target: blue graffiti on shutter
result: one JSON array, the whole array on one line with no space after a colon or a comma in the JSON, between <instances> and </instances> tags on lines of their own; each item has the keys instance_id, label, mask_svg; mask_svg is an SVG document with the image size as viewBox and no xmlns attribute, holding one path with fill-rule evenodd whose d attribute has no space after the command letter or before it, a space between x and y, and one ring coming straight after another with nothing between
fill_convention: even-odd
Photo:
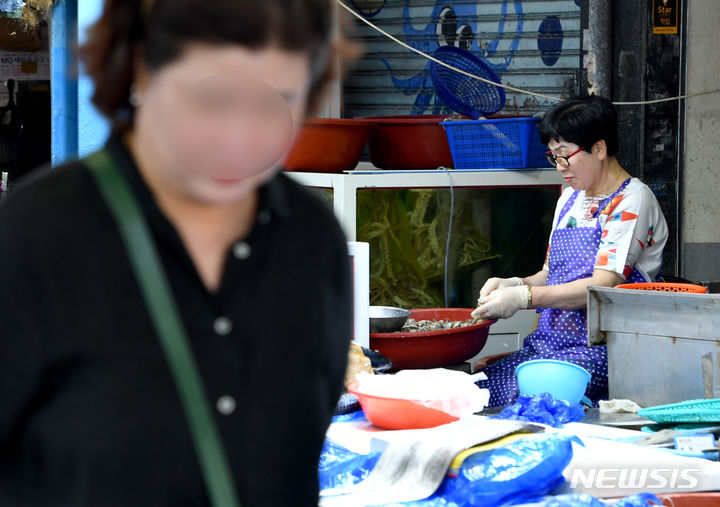
<instances>
[{"instance_id":1,"label":"blue graffiti on shutter","mask_svg":"<svg viewBox=\"0 0 720 507\"><path fill-rule=\"evenodd\" d=\"M514 11L517 16L517 25L514 37L510 43L508 56L497 61L491 60L498 51L500 37L482 46L475 37L476 23L472 21L472 16L476 16L476 6L465 4L448 5L442 0L437 0L430 17L432 21L423 30L414 28L408 0L403 10L403 32L406 44L431 55L440 45L453 45L472 51L485 60L494 71L500 76L511 64L522 35L523 21L522 2L514 1ZM431 113L436 114L449 112L436 95L429 73L429 61L421 71L411 78L403 79L395 77L391 64L386 60L381 60L388 70L394 86L407 95L417 95L410 114L423 114L431 107ZM509 0L505 0L501 7L501 19L498 26L498 34L503 36L508 16L508 6ZM436 35L434 41L430 43L430 36Z\"/></svg>"},{"instance_id":2,"label":"blue graffiti on shutter","mask_svg":"<svg viewBox=\"0 0 720 507\"><path fill-rule=\"evenodd\" d=\"M564 36L560 19L556 16L547 16L538 29L538 37L537 41L543 63L548 66L553 66L558 60L562 52L563 37Z\"/></svg>"},{"instance_id":3,"label":"blue graffiti on shutter","mask_svg":"<svg viewBox=\"0 0 720 507\"><path fill-rule=\"evenodd\" d=\"M487 3L470 0L350 0L357 9L379 26L417 50L430 54L443 45L452 45L469 50L482 59L499 75L504 83L556 96L573 94L580 64L580 10L572 0L535 1L507 0ZM352 116L387 114L443 114L449 112L436 96L429 70L430 64L357 21L357 38L366 51L365 56L353 66L345 80L345 114ZM520 93L509 92L504 113L534 114L545 110L552 102L536 99Z\"/></svg>"},{"instance_id":4,"label":"blue graffiti on shutter","mask_svg":"<svg viewBox=\"0 0 720 507\"><path fill-rule=\"evenodd\" d=\"M367 18L371 18L378 14L386 4L386 0L350 0L350 2L357 12L361 13Z\"/></svg>"}]
</instances>

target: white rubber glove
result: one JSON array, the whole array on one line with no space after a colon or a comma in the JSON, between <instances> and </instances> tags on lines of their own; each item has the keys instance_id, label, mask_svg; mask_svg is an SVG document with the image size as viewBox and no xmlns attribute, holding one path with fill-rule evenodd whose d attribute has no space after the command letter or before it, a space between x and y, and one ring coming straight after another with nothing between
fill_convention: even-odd
<instances>
[{"instance_id":1,"label":"white rubber glove","mask_svg":"<svg viewBox=\"0 0 720 507\"><path fill-rule=\"evenodd\" d=\"M479 301L479 306L472 313L473 318L491 319L496 318L508 318L514 315L518 310L527 308L528 304L528 287L524 285L519 286L507 287L496 289L487 296Z\"/></svg>"},{"instance_id":2,"label":"white rubber glove","mask_svg":"<svg viewBox=\"0 0 720 507\"><path fill-rule=\"evenodd\" d=\"M478 304L481 304L481 300L482 300L486 297L492 292L499 288L519 286L522 285L522 281L519 277L505 278L500 278L494 277L488 279L482 288L479 295Z\"/></svg>"}]
</instances>

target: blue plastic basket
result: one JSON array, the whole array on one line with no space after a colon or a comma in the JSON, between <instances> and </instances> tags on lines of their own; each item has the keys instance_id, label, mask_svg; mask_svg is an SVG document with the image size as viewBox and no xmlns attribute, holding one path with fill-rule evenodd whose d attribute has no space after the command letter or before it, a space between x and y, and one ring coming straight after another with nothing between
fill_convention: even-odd
<instances>
[{"instance_id":1,"label":"blue plastic basket","mask_svg":"<svg viewBox=\"0 0 720 507\"><path fill-rule=\"evenodd\" d=\"M475 119L500 111L505 106L505 94L504 89L457 72L435 62L431 62L431 75L432 81L439 98L450 108L459 113L467 115ZM435 58L442 62L469 73L500 84L500 78L493 72L491 68L471 52L452 46L441 46L432 54Z\"/></svg>"},{"instance_id":2,"label":"blue plastic basket","mask_svg":"<svg viewBox=\"0 0 720 507\"><path fill-rule=\"evenodd\" d=\"M539 130L533 125L531 137L529 157L528 158L527 167L534 168L547 168L551 166L545 156L549 148L541 142Z\"/></svg>"},{"instance_id":3,"label":"blue plastic basket","mask_svg":"<svg viewBox=\"0 0 720 507\"><path fill-rule=\"evenodd\" d=\"M454 167L458 169L522 168L527 167L528 163L532 132L538 119L533 117L521 117L500 119L478 120L448 121L440 123L445 129L452 155Z\"/></svg>"},{"instance_id":4,"label":"blue plastic basket","mask_svg":"<svg viewBox=\"0 0 720 507\"><path fill-rule=\"evenodd\" d=\"M720 399L700 399L671 404L649 407L638 411L638 415L660 423L689 423L720 422Z\"/></svg>"}]
</instances>

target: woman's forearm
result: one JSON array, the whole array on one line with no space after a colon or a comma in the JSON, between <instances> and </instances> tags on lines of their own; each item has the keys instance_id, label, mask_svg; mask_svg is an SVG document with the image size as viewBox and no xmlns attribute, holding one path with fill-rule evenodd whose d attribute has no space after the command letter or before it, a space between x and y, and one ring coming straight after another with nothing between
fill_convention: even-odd
<instances>
[{"instance_id":1,"label":"woman's forearm","mask_svg":"<svg viewBox=\"0 0 720 507\"><path fill-rule=\"evenodd\" d=\"M543 269L536 273L527 277L521 279L524 285L537 286L545 286L548 275L548 272Z\"/></svg>"},{"instance_id":2,"label":"woman's forearm","mask_svg":"<svg viewBox=\"0 0 720 507\"><path fill-rule=\"evenodd\" d=\"M600 269L596 269L591 277L585 278L562 284L552 286L542 285L531 287L532 295L532 308L541 308L577 309L586 307L587 297L587 286L602 286L611 287L623 283L624 280L617 273Z\"/></svg>"}]
</instances>

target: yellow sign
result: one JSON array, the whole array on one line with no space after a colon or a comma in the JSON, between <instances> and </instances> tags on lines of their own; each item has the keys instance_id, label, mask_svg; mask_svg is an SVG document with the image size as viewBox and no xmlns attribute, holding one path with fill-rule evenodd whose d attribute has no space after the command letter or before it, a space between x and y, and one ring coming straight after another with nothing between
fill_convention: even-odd
<instances>
[{"instance_id":1,"label":"yellow sign","mask_svg":"<svg viewBox=\"0 0 720 507\"><path fill-rule=\"evenodd\" d=\"M653 0L653 10L652 14L653 24L653 34L678 34L678 6L679 0Z\"/></svg>"}]
</instances>

